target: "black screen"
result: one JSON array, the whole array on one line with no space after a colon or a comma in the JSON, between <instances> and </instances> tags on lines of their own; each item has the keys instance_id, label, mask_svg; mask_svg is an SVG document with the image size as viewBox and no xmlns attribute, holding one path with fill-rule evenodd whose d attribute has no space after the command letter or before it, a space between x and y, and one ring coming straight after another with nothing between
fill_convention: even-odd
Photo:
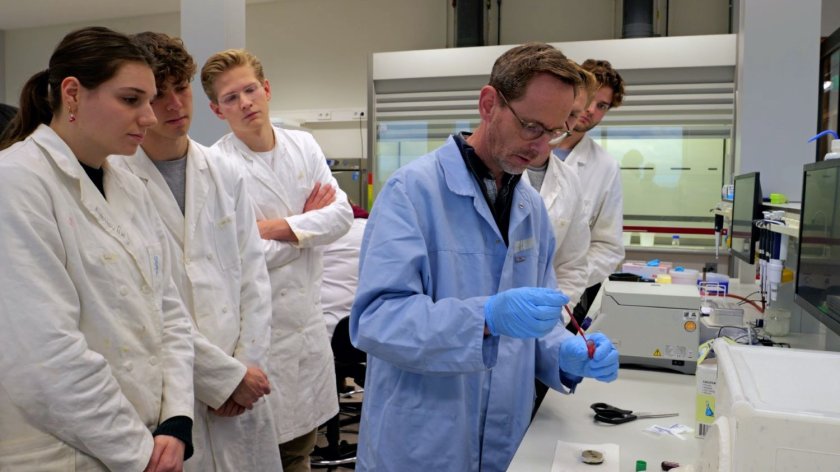
<instances>
[{"instance_id":1,"label":"black screen","mask_svg":"<svg viewBox=\"0 0 840 472\"><path fill-rule=\"evenodd\" d=\"M796 285L796 302L832 330L840 334L840 216L837 211L840 204L840 160L831 160L804 166L802 209L800 218L799 257Z\"/></svg>"},{"instance_id":2,"label":"black screen","mask_svg":"<svg viewBox=\"0 0 840 472\"><path fill-rule=\"evenodd\" d=\"M758 235L758 228L752 223L761 217L761 192L759 180L759 173L755 172L736 176L734 180L734 194L731 231L731 250L733 255L750 264L754 264L755 246Z\"/></svg>"}]
</instances>

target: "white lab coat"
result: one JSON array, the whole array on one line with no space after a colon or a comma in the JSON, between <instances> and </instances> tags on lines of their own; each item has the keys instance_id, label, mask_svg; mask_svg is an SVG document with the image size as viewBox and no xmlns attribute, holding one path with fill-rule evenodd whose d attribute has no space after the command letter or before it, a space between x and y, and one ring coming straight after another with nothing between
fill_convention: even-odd
<instances>
[{"instance_id":1,"label":"white lab coat","mask_svg":"<svg viewBox=\"0 0 840 472\"><path fill-rule=\"evenodd\" d=\"M236 417L224 418L210 413L208 407L219 408L230 396L245 374L247 365L265 369L269 346L271 315L270 287L252 205L239 170L223 157L194 141L190 141L186 169L185 214L180 209L166 181L141 147L134 156L112 156L111 162L132 172L144 182L165 224L174 253L172 268L173 277L197 328L194 332L195 354L194 382L197 401L193 434L195 455L185 463L185 470L200 472L242 470L282 470L270 406L266 400L259 400L254 408Z\"/></svg>"},{"instance_id":2,"label":"white lab coat","mask_svg":"<svg viewBox=\"0 0 840 472\"><path fill-rule=\"evenodd\" d=\"M161 422L173 416L193 416L193 351L191 325L171 277L165 230L141 182L124 171L103 165L106 202L68 147L49 126L41 125L29 138L0 153L0 307L0 385L0 471L144 470L153 449L152 432Z\"/></svg>"},{"instance_id":3,"label":"white lab coat","mask_svg":"<svg viewBox=\"0 0 840 472\"><path fill-rule=\"evenodd\" d=\"M360 250L367 219L363 218L355 218L348 233L323 248L323 272L321 292L321 301L327 329L330 336L332 336L339 321L349 316L355 296L358 280Z\"/></svg>"},{"instance_id":4,"label":"white lab coat","mask_svg":"<svg viewBox=\"0 0 840 472\"><path fill-rule=\"evenodd\" d=\"M588 286L587 252L590 246L590 232L585 209L583 193L578 177L572 169L553 154L549 158L544 180L539 192L548 211L556 241L553 262L558 288L569 297L572 307L578 302L582 293ZM521 179L530 185L527 169Z\"/></svg>"},{"instance_id":5,"label":"white lab coat","mask_svg":"<svg viewBox=\"0 0 840 472\"><path fill-rule=\"evenodd\" d=\"M577 172L583 191L583 196L590 228L590 246L587 254L588 274L587 287L603 282L617 267L623 261L625 253L622 239L623 225L623 200L621 184L620 167L616 160L588 136L584 136L582 140L576 145L564 162Z\"/></svg>"},{"instance_id":6,"label":"white lab coat","mask_svg":"<svg viewBox=\"0 0 840 472\"><path fill-rule=\"evenodd\" d=\"M262 240L271 283L273 311L268 371L273 387L269 397L275 417L275 426L279 443L287 442L311 431L337 413L338 409L333 357L320 304L321 254L318 247L333 242L349 230L353 217L347 198L331 174L322 151L310 134L300 131L291 131L274 128L276 144L268 160L252 151L233 134L228 134L215 144L228 158L237 160L242 168L254 203L257 220L285 218L300 241L296 244L271 240ZM316 182L327 183L336 188L336 202L320 210L302 213L304 204Z\"/></svg>"}]
</instances>

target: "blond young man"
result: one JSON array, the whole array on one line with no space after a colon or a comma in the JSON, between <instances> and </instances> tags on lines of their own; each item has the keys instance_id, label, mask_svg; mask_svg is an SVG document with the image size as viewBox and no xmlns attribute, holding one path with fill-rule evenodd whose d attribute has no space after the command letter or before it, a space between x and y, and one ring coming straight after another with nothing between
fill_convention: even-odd
<instances>
[{"instance_id":1,"label":"blond young man","mask_svg":"<svg viewBox=\"0 0 840 472\"><path fill-rule=\"evenodd\" d=\"M320 303L321 254L319 247L333 242L350 230L353 215L346 196L330 173L324 154L311 135L305 132L285 130L272 126L269 117L270 85L257 58L245 50L227 50L211 56L202 68L201 81L213 112L228 123L232 131L213 145L241 168L253 200L271 282L273 311L268 372L273 388L268 398L274 410L276 432L285 471L309 471L309 455L314 448L317 428L338 412L333 357Z\"/></svg>"},{"instance_id":2,"label":"blond young man","mask_svg":"<svg viewBox=\"0 0 840 472\"><path fill-rule=\"evenodd\" d=\"M570 136L562 141L554 153L577 173L583 189L583 197L587 212L586 216L590 229L590 244L587 254L588 273L585 291L574 311L574 316L579 322L583 320L602 283L624 258L624 248L622 239L623 223L623 201L619 166L616 160L591 138L586 133L598 125L609 110L621 106L624 95L624 80L608 61L588 59L580 67L594 75L598 86L590 103L573 128Z\"/></svg>"}]
</instances>

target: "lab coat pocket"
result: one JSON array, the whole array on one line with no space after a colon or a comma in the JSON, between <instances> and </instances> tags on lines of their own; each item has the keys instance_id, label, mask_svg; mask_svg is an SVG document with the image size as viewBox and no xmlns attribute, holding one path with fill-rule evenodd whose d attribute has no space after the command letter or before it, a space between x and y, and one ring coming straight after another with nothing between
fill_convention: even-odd
<instances>
[{"instance_id":1,"label":"lab coat pocket","mask_svg":"<svg viewBox=\"0 0 840 472\"><path fill-rule=\"evenodd\" d=\"M213 233L215 241L217 258L220 264L223 269L230 269L239 265L239 258L240 254L236 229L236 218L235 213L231 213L218 219L214 222Z\"/></svg>"}]
</instances>

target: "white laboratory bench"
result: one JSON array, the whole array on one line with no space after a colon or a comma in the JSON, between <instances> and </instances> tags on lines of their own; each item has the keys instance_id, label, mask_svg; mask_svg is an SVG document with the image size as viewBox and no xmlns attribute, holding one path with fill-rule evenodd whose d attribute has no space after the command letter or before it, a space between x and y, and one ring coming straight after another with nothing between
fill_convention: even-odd
<instances>
[{"instance_id":1,"label":"white laboratory bench","mask_svg":"<svg viewBox=\"0 0 840 472\"><path fill-rule=\"evenodd\" d=\"M572 395L564 395L552 390L548 393L527 432L508 470L512 472L551 472L557 439L569 442L592 444L614 443L619 445L620 471L633 471L637 460L645 460L649 471L658 471L663 460L673 461L683 464L693 464L699 456L703 440L695 438L693 432L684 434L685 441L673 436L660 436L643 430L655 424L666 426L678 423L695 428L695 376L682 374L621 368L616 382L604 383L589 379L584 380ZM620 425L604 425L593 421L593 412L589 406L596 402L604 402L620 408L649 413L679 413L678 417L641 419Z\"/></svg>"}]
</instances>

